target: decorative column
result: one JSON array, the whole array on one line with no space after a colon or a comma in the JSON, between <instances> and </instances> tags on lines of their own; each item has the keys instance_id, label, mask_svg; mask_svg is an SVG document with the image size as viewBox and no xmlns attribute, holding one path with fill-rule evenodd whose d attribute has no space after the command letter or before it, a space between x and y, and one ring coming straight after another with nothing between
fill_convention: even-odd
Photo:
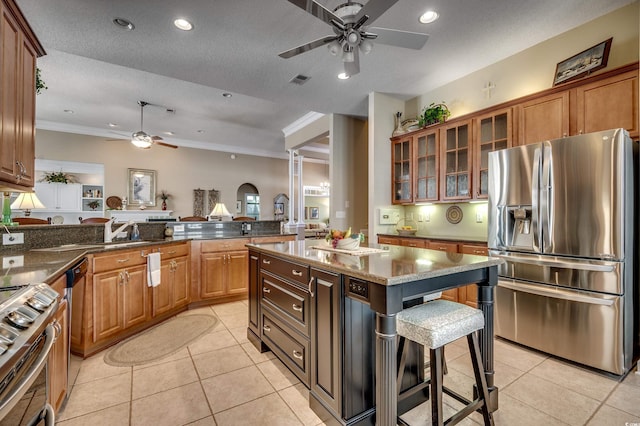
<instances>
[{"instance_id":1,"label":"decorative column","mask_svg":"<svg viewBox=\"0 0 640 426\"><path fill-rule=\"evenodd\" d=\"M298 198L298 210L297 233L297 240L304 240L305 236L304 230L305 226L304 217L304 203L303 174L303 164L304 156L298 154L297 158L298 166L298 192L297 190Z\"/></svg>"},{"instance_id":2,"label":"decorative column","mask_svg":"<svg viewBox=\"0 0 640 426\"><path fill-rule=\"evenodd\" d=\"M285 231L289 233L297 233L297 229L296 224L294 219L295 209L294 177L295 169L295 150L288 150L289 156L289 194L288 217L289 217L288 221L285 225Z\"/></svg>"}]
</instances>

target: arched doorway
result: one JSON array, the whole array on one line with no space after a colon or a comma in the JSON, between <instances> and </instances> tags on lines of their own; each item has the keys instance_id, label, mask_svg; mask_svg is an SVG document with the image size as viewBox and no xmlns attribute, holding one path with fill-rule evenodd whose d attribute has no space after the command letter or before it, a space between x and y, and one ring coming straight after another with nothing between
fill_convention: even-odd
<instances>
[{"instance_id":1,"label":"arched doorway","mask_svg":"<svg viewBox=\"0 0 640 426\"><path fill-rule=\"evenodd\" d=\"M235 216L245 216L252 217L258 221L260 218L260 198L258 189L252 184L248 183L244 183L237 189L237 199Z\"/></svg>"}]
</instances>

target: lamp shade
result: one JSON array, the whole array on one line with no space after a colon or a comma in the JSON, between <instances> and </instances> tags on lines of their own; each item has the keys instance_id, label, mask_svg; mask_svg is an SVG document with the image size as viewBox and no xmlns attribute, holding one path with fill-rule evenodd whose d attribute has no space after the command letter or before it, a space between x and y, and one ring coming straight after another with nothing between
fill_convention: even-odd
<instances>
[{"instance_id":1,"label":"lamp shade","mask_svg":"<svg viewBox=\"0 0 640 426\"><path fill-rule=\"evenodd\" d=\"M231 214L223 203L217 203L214 207L210 214L210 216L216 217L220 217L221 218L225 216L231 216Z\"/></svg>"},{"instance_id":2,"label":"lamp shade","mask_svg":"<svg viewBox=\"0 0 640 426\"><path fill-rule=\"evenodd\" d=\"M11 204L11 209L19 210L23 210L27 211L36 208L45 208L34 192L25 192L19 194L15 201Z\"/></svg>"}]
</instances>

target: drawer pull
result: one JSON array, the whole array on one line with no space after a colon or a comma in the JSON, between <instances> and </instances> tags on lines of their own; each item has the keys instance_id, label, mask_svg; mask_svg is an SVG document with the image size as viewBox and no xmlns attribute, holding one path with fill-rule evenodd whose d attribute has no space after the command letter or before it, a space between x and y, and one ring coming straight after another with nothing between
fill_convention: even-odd
<instances>
[{"instance_id":1,"label":"drawer pull","mask_svg":"<svg viewBox=\"0 0 640 426\"><path fill-rule=\"evenodd\" d=\"M292 269L292 273L294 276L298 276L300 277L304 274L300 271L298 271L294 269L293 271Z\"/></svg>"},{"instance_id":2,"label":"drawer pull","mask_svg":"<svg viewBox=\"0 0 640 426\"><path fill-rule=\"evenodd\" d=\"M272 331L271 330L270 326L266 325L263 325L263 331L268 332Z\"/></svg>"},{"instance_id":3,"label":"drawer pull","mask_svg":"<svg viewBox=\"0 0 640 426\"><path fill-rule=\"evenodd\" d=\"M263 288L263 293L267 293L267 294L271 293L271 289L264 287Z\"/></svg>"},{"instance_id":4,"label":"drawer pull","mask_svg":"<svg viewBox=\"0 0 640 426\"><path fill-rule=\"evenodd\" d=\"M303 307L296 304L292 304L292 309L295 311L301 312L303 311Z\"/></svg>"},{"instance_id":5,"label":"drawer pull","mask_svg":"<svg viewBox=\"0 0 640 426\"><path fill-rule=\"evenodd\" d=\"M446 247L439 247L438 249L442 251L446 251Z\"/></svg>"},{"instance_id":6,"label":"drawer pull","mask_svg":"<svg viewBox=\"0 0 640 426\"><path fill-rule=\"evenodd\" d=\"M174 254L176 253L176 250L170 250L172 251L168 251L167 254L171 254L169 255Z\"/></svg>"},{"instance_id":7,"label":"drawer pull","mask_svg":"<svg viewBox=\"0 0 640 426\"><path fill-rule=\"evenodd\" d=\"M263 259L262 263L265 264L269 265L270 264L271 264L270 260L267 259Z\"/></svg>"},{"instance_id":8,"label":"drawer pull","mask_svg":"<svg viewBox=\"0 0 640 426\"><path fill-rule=\"evenodd\" d=\"M410 247L415 247L418 245L414 243L411 243L407 245Z\"/></svg>"},{"instance_id":9,"label":"drawer pull","mask_svg":"<svg viewBox=\"0 0 640 426\"><path fill-rule=\"evenodd\" d=\"M254 255L250 256L252 260L258 260L258 257L256 256L252 256Z\"/></svg>"},{"instance_id":10,"label":"drawer pull","mask_svg":"<svg viewBox=\"0 0 640 426\"><path fill-rule=\"evenodd\" d=\"M131 259L127 258L125 259L117 259L117 263L124 263L129 261Z\"/></svg>"},{"instance_id":11,"label":"drawer pull","mask_svg":"<svg viewBox=\"0 0 640 426\"><path fill-rule=\"evenodd\" d=\"M292 353L294 357L301 360L303 360L303 354L300 352L295 350L294 349Z\"/></svg>"}]
</instances>

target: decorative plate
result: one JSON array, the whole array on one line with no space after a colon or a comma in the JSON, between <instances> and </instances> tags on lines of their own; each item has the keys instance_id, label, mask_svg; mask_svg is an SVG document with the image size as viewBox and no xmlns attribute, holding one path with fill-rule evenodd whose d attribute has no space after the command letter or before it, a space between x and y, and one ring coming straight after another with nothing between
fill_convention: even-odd
<instances>
[{"instance_id":1,"label":"decorative plate","mask_svg":"<svg viewBox=\"0 0 640 426\"><path fill-rule=\"evenodd\" d=\"M106 200L106 204L109 208L114 209L118 209L122 208L122 200L120 197L116 196L109 196Z\"/></svg>"},{"instance_id":2,"label":"decorative plate","mask_svg":"<svg viewBox=\"0 0 640 426\"><path fill-rule=\"evenodd\" d=\"M455 205L449 207L446 212L446 217L447 221L453 224L455 224L459 223L462 219L463 215L462 211L460 207Z\"/></svg>"},{"instance_id":3,"label":"decorative plate","mask_svg":"<svg viewBox=\"0 0 640 426\"><path fill-rule=\"evenodd\" d=\"M63 224L64 220L64 219L62 216L58 215L54 216L53 215L51 223L54 224Z\"/></svg>"}]
</instances>

